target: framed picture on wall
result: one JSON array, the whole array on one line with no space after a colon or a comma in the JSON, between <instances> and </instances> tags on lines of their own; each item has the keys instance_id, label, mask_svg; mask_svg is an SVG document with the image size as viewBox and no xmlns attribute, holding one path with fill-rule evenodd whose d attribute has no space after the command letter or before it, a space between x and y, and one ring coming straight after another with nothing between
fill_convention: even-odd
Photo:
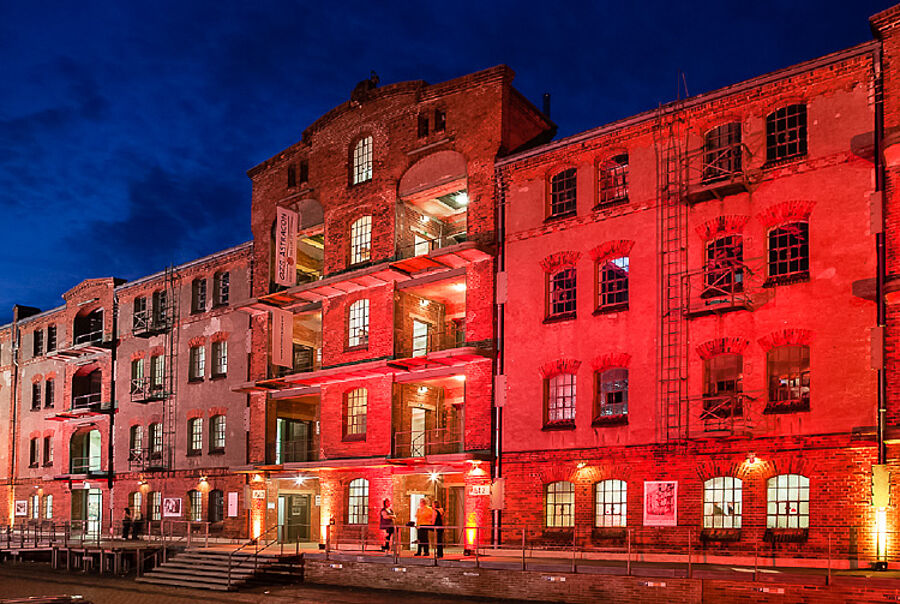
<instances>
[{"instance_id":1,"label":"framed picture on wall","mask_svg":"<svg viewBox=\"0 0 900 604\"><path fill-rule=\"evenodd\" d=\"M163 498L163 517L173 518L182 516L182 498Z\"/></svg>"},{"instance_id":2,"label":"framed picture on wall","mask_svg":"<svg viewBox=\"0 0 900 604\"><path fill-rule=\"evenodd\" d=\"M644 526L677 526L677 481L645 481L644 486L644 503L643 522Z\"/></svg>"},{"instance_id":3,"label":"framed picture on wall","mask_svg":"<svg viewBox=\"0 0 900 604\"><path fill-rule=\"evenodd\" d=\"M14 506L14 513L16 517L23 517L28 515L28 500L16 500Z\"/></svg>"}]
</instances>

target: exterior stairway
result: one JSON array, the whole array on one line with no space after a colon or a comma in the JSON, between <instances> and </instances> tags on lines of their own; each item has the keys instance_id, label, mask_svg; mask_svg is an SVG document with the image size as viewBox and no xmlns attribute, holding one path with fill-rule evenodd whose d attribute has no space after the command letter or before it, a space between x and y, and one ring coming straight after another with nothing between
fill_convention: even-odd
<instances>
[{"instance_id":1,"label":"exterior stairway","mask_svg":"<svg viewBox=\"0 0 900 604\"><path fill-rule=\"evenodd\" d=\"M229 586L229 551L218 549L189 549L176 555L151 571L135 579L139 582L222 591L233 591L249 583L258 584L291 583L301 580L300 556L272 556L260 555L255 570L252 553L237 552L232 559L231 581Z\"/></svg>"}]
</instances>

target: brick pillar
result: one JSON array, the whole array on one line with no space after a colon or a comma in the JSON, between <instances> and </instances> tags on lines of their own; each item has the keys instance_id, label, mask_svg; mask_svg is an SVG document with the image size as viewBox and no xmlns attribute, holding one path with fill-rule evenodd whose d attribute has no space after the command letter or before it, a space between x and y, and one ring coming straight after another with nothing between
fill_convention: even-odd
<instances>
[{"instance_id":1,"label":"brick pillar","mask_svg":"<svg viewBox=\"0 0 900 604\"><path fill-rule=\"evenodd\" d=\"M464 542L467 549L476 543L489 543L491 538L490 525L490 498L489 491L491 482L488 462L477 463L473 462L465 474L465 528Z\"/></svg>"}]
</instances>

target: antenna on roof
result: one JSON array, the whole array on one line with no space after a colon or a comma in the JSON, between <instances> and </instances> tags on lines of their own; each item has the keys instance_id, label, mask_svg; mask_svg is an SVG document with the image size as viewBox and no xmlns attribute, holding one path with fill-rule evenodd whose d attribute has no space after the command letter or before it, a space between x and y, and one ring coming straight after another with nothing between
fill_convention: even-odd
<instances>
[{"instance_id":1,"label":"antenna on roof","mask_svg":"<svg viewBox=\"0 0 900 604\"><path fill-rule=\"evenodd\" d=\"M548 118L550 117L551 103L551 96L549 92L545 92L543 95L542 104L542 111L544 115Z\"/></svg>"}]
</instances>

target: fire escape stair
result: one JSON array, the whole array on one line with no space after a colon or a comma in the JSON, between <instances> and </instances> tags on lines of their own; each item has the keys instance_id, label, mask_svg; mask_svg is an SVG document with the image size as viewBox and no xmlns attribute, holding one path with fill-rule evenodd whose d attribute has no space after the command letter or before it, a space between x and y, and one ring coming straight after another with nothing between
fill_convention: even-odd
<instances>
[{"instance_id":1,"label":"fire escape stair","mask_svg":"<svg viewBox=\"0 0 900 604\"><path fill-rule=\"evenodd\" d=\"M252 584L280 584L300 581L302 577L298 564L298 556L285 557L260 555L256 569L250 559L252 553L235 553L234 560L243 562L231 569L231 580L229 586L229 569L230 559L228 550L196 549L189 549L176 555L142 576L134 579L138 582L217 591L234 591Z\"/></svg>"}]
</instances>

